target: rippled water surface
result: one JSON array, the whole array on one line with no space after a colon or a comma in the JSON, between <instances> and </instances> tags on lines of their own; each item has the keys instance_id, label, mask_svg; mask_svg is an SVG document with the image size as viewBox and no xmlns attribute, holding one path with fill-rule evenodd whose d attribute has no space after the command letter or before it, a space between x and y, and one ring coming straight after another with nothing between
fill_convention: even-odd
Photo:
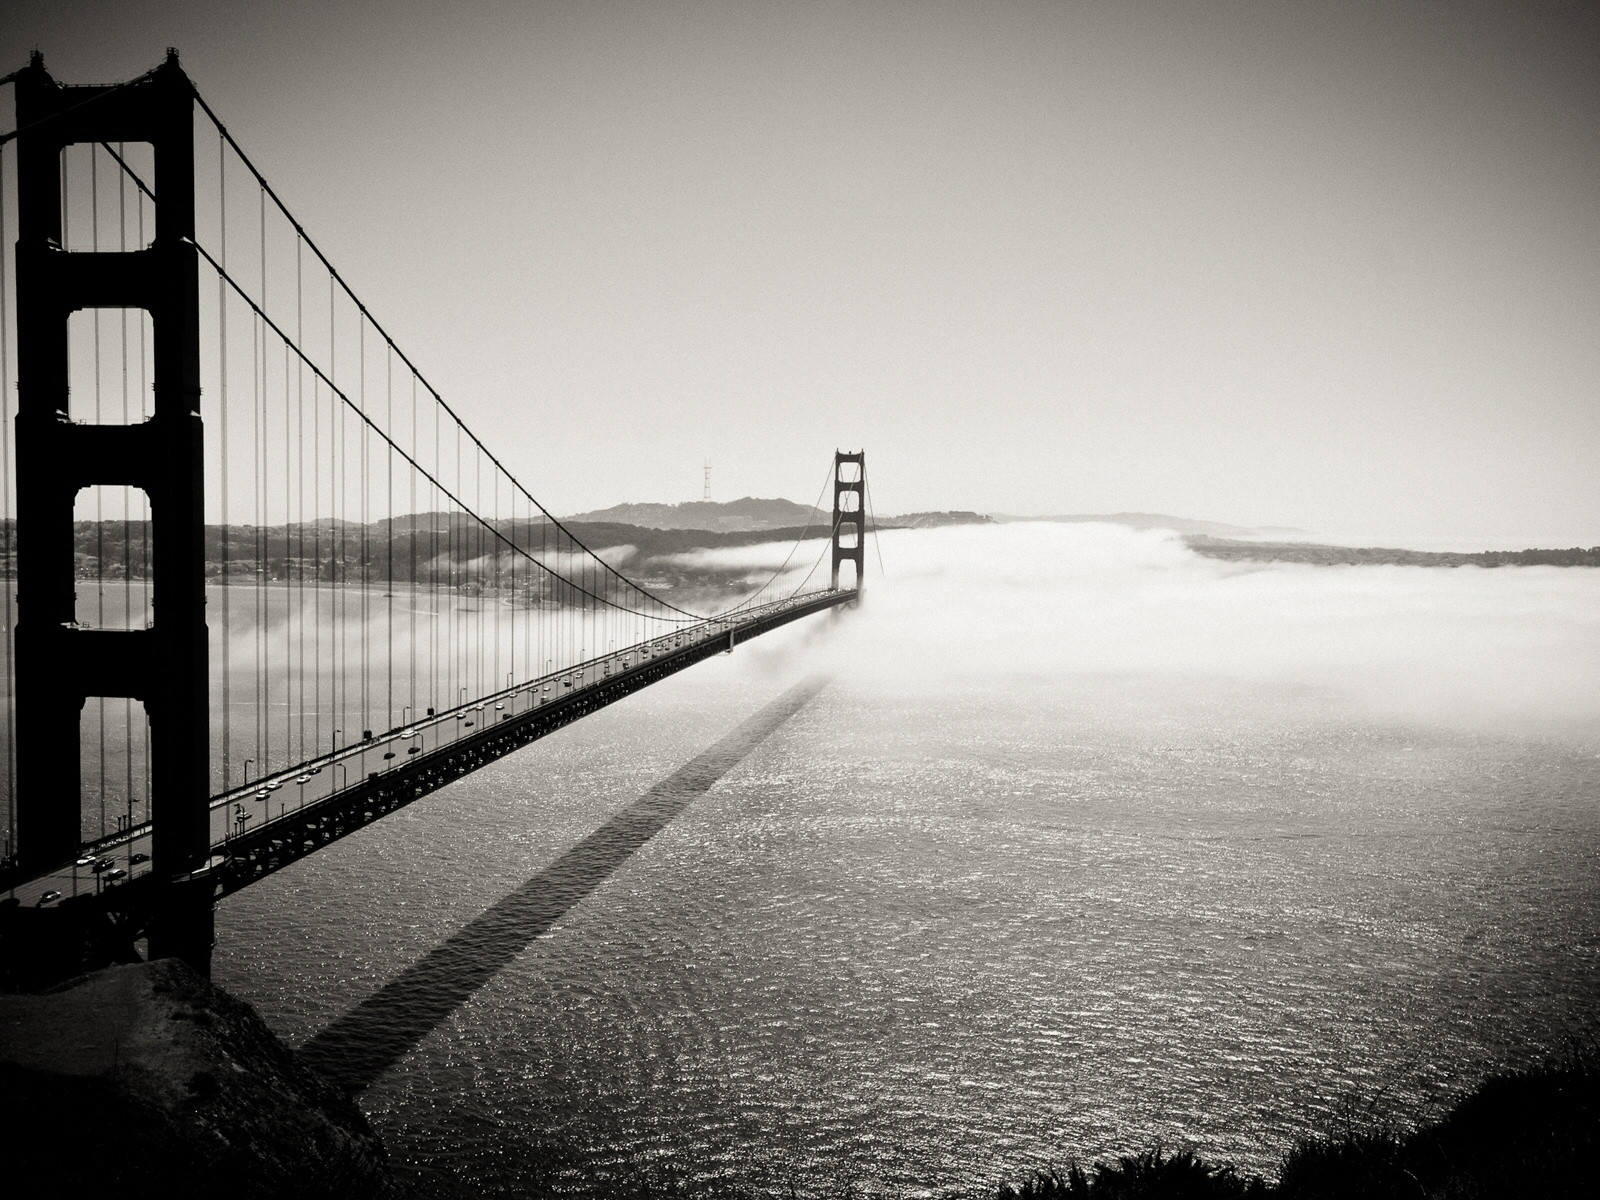
<instances>
[{"instance_id":1,"label":"rippled water surface","mask_svg":"<svg viewBox=\"0 0 1600 1200\"><path fill-rule=\"evenodd\" d=\"M1268 1171L1298 1132L1326 1127L1341 1104L1379 1102L1384 1112L1423 1117L1492 1068L1528 1062L1600 1027L1600 744L1586 724L1486 720L1412 716L1311 670L1223 672L1189 657L1178 670L1068 670L1024 656L1001 671L933 669L956 650L930 642L898 646L906 675L888 672L882 654L828 652L848 631L800 630L704 665L568 729L225 902L216 977L301 1043L822 661L843 673L461 1008L362 1098L404 1176L434 1195L521 1196L539 1188L604 1196L645 1177L692 1192L970 1194L1040 1162L1167 1142ZM1162 589L1261 587L1142 541L1131 552L1157 554ZM1593 649L1593 633L1536 610L1528 621L1559 658ZM881 601L888 620L912 588ZM1482 644L1505 653L1505 626Z\"/></svg>"}]
</instances>

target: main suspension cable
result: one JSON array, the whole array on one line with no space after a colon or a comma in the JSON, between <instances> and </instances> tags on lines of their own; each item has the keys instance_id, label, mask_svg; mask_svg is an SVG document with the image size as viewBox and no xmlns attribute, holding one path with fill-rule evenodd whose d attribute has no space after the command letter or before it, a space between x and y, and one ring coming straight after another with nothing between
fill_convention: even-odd
<instances>
[{"instance_id":1,"label":"main suspension cable","mask_svg":"<svg viewBox=\"0 0 1600 1200\"><path fill-rule=\"evenodd\" d=\"M672 610L697 620L708 619L702 614L693 613L669 602L616 571L540 503L478 438L393 339L309 235L197 89L191 88L194 99L265 193L274 203L298 236L318 259L365 319L384 340L394 353L479 450L531 504L536 507L582 551L589 556L607 572L631 588Z\"/></svg>"},{"instance_id":2,"label":"main suspension cable","mask_svg":"<svg viewBox=\"0 0 1600 1200\"><path fill-rule=\"evenodd\" d=\"M457 494L427 472L426 468L392 438L353 400L329 378L255 301L203 246L191 241L198 252L212 268L278 337L303 368L308 369L399 457L438 488L441 493L494 538L584 596L611 607L655 619L681 624L703 621L708 617L675 606L641 589L637 590L682 615L682 619L644 612L611 602L523 551L466 504ZM604 564L594 553L578 543L589 557ZM551 517L552 524L564 528Z\"/></svg>"},{"instance_id":3,"label":"main suspension cable","mask_svg":"<svg viewBox=\"0 0 1600 1200\"><path fill-rule=\"evenodd\" d=\"M737 611L782 575L814 522L827 486L826 478L811 516L784 563L762 586L732 604L710 614L698 613L669 602L617 571L529 493L460 418L371 313L293 215L196 90L195 99L260 186L263 196L271 199L305 245L314 254L363 317L384 340L387 350L400 360L457 427L458 435L464 433L473 445L548 522L615 580L683 617L684 621L620 604L561 574L515 544L473 511L429 473L357 405L294 344L294 352L384 441L445 495L517 553L576 590L580 595L612 609L651 619L682 623L720 618ZM286 342L290 341L265 312L198 241L196 248L235 292ZM119 165L153 201L154 193L121 156L107 148Z\"/></svg>"}]
</instances>

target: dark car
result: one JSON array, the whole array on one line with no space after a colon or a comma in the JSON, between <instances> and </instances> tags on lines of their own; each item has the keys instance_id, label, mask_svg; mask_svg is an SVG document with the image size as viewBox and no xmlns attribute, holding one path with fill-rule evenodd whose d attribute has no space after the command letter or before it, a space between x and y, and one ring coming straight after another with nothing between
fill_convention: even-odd
<instances>
[{"instance_id":1,"label":"dark car","mask_svg":"<svg viewBox=\"0 0 1600 1200\"><path fill-rule=\"evenodd\" d=\"M130 863L135 865L149 861L149 854L141 852L131 856Z\"/></svg>"},{"instance_id":2,"label":"dark car","mask_svg":"<svg viewBox=\"0 0 1600 1200\"><path fill-rule=\"evenodd\" d=\"M103 881L109 883L117 882L127 878L127 870L118 868L106 872L102 877Z\"/></svg>"},{"instance_id":3,"label":"dark car","mask_svg":"<svg viewBox=\"0 0 1600 1200\"><path fill-rule=\"evenodd\" d=\"M101 873L110 869L114 864L114 859L109 857L100 859L93 864L92 869L95 873Z\"/></svg>"},{"instance_id":4,"label":"dark car","mask_svg":"<svg viewBox=\"0 0 1600 1200\"><path fill-rule=\"evenodd\" d=\"M61 898L62 894L60 891L52 889L47 891L42 894L38 902L39 905L50 903Z\"/></svg>"}]
</instances>

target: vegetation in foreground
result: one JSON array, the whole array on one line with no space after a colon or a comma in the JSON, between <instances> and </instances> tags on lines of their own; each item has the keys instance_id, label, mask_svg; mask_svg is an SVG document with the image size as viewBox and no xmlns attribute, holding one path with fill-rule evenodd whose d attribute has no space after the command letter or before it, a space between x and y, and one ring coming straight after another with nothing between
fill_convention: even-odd
<instances>
[{"instance_id":1,"label":"vegetation in foreground","mask_svg":"<svg viewBox=\"0 0 1600 1200\"><path fill-rule=\"evenodd\" d=\"M1490 1077L1438 1121L1408 1132L1386 1125L1347 1128L1327 1136L1302 1138L1284 1159L1277 1182L1239 1175L1231 1166L1211 1164L1186 1149L1173 1153L1158 1148L1084 1168L1074 1164L1038 1172L1019 1184L1002 1184L998 1200L1402 1200L1493 1200L1528 1197L1549 1200L1600 1195L1600 1054L1589 1048L1543 1068Z\"/></svg>"}]
</instances>

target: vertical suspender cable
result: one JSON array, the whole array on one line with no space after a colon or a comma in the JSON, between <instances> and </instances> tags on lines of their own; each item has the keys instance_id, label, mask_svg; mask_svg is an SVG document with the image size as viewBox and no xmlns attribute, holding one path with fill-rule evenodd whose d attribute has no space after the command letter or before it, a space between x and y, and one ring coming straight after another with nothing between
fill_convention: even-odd
<instances>
[{"instance_id":1,"label":"vertical suspender cable","mask_svg":"<svg viewBox=\"0 0 1600 1200\"><path fill-rule=\"evenodd\" d=\"M438 662L438 643L440 618L438 592L438 524L441 501L436 483L430 487L431 501L429 519L430 541L430 654L429 687L432 709L441 707L438 696L439 671ZM439 479L440 460L439 431L439 409L437 404L434 408L435 424L433 441L434 451L433 480Z\"/></svg>"},{"instance_id":2,"label":"vertical suspender cable","mask_svg":"<svg viewBox=\"0 0 1600 1200\"><path fill-rule=\"evenodd\" d=\"M5 201L6 179L4 163L4 146L0 146L0 540L4 558L2 564L4 587L3 638L4 642L6 725L6 835L4 856L7 863L16 855L15 800L15 743L13 638L14 618L14 594L13 515L11 495L11 385L9 375L9 322L7 257L12 243L7 234Z\"/></svg>"},{"instance_id":3,"label":"vertical suspender cable","mask_svg":"<svg viewBox=\"0 0 1600 1200\"><path fill-rule=\"evenodd\" d=\"M132 592L131 531L131 489L124 488L122 534L123 560L123 607L125 627L134 628ZM133 825L134 781L134 733L133 702L131 698L124 698L124 727L127 731L128 751L125 761L123 822L125 827ZM129 424L128 309L120 308L120 350L122 421L124 425ZM119 251L124 253L128 251L126 214L127 194L127 174L119 171L118 204L118 227ZM119 161L125 153L125 145L119 142Z\"/></svg>"},{"instance_id":4,"label":"vertical suspender cable","mask_svg":"<svg viewBox=\"0 0 1600 1200\"><path fill-rule=\"evenodd\" d=\"M96 595L95 624L100 628L105 626L104 488L96 486L95 491ZM105 794L107 758L106 753L106 697L96 697L99 729L99 752L100 808L99 837L106 836L106 817ZM91 310L94 352L94 420L97 425L102 423L101 334L101 310L97 307ZM98 146L90 142L90 202L91 250L99 252L99 223L97 178Z\"/></svg>"},{"instance_id":5,"label":"vertical suspender cable","mask_svg":"<svg viewBox=\"0 0 1600 1200\"><path fill-rule=\"evenodd\" d=\"M344 483L344 433L342 407L336 403L329 424L329 477L330 499L329 559L326 582L329 588L330 634L330 656L329 751L337 750L343 726L343 710L345 683L344 664L345 647L343 569L346 536L343 521L345 510ZM330 346L335 336L330 330Z\"/></svg>"},{"instance_id":6,"label":"vertical suspender cable","mask_svg":"<svg viewBox=\"0 0 1600 1200\"><path fill-rule=\"evenodd\" d=\"M140 522L141 540L140 556L143 566L145 585L147 619L153 620L153 578L150 555L151 508L147 495L144 505L144 519ZM146 404L151 395L146 348L145 321L142 317L139 322L139 413L141 421L146 419ZM143 818L150 819L152 813L151 800L152 767L150 758L148 712L143 726L144 769L142 782L143 792ZM145 247L144 198L142 194L138 197L137 218L137 235L139 248Z\"/></svg>"},{"instance_id":7,"label":"vertical suspender cable","mask_svg":"<svg viewBox=\"0 0 1600 1200\"><path fill-rule=\"evenodd\" d=\"M364 423L361 429L361 466L359 472L361 487L361 561L362 579L361 622L361 723L364 730L371 727L368 680L369 652L369 567L368 428ZM366 360L364 347L366 322L362 322L358 328L359 376L358 384L361 409L366 410L365 393Z\"/></svg>"},{"instance_id":8,"label":"vertical suspender cable","mask_svg":"<svg viewBox=\"0 0 1600 1200\"><path fill-rule=\"evenodd\" d=\"M340 635L337 608L337 585L335 536L338 526L338 498L336 493L338 444L334 412L330 411L328 478L329 483L328 540L329 561L326 580L323 573L320 542L318 553L318 594L321 595L324 584L328 585L328 629L330 667L328 683L329 747L334 748L335 736L332 731L338 727L338 675ZM330 277L329 286L329 378L336 381L337 340L335 288ZM321 731L321 668L319 659L319 718L317 742L314 753L319 756L324 750ZM319 620L319 649L324 632ZM336 396L330 393L330 402L337 410Z\"/></svg>"},{"instance_id":9,"label":"vertical suspender cable","mask_svg":"<svg viewBox=\"0 0 1600 1200\"><path fill-rule=\"evenodd\" d=\"M229 549L230 534L228 496L230 481L228 465L228 397L226 289L224 279L218 278L219 345L220 529L220 580L219 597L222 608L222 792L231 786L231 652L230 621L231 603ZM219 133L219 199L220 255L225 270L227 262L226 176L226 147Z\"/></svg>"},{"instance_id":10,"label":"vertical suspender cable","mask_svg":"<svg viewBox=\"0 0 1600 1200\"><path fill-rule=\"evenodd\" d=\"M261 501L262 411L262 373L264 369L261 321L252 315L251 476L251 509L254 538L254 568L251 595L253 603L252 642L253 660L252 695L253 699L254 753L251 757L254 764L261 764L262 645L264 625L262 608L263 540Z\"/></svg>"},{"instance_id":11,"label":"vertical suspender cable","mask_svg":"<svg viewBox=\"0 0 1600 1200\"><path fill-rule=\"evenodd\" d=\"M483 684L483 659L485 655L485 628L488 624L488 615L485 611L490 585L490 575L483 561L483 525L478 525L472 533L477 544L477 554L471 555L478 567L478 608L477 631L474 638L477 663L477 671L472 679L472 690L480 697L487 690ZM483 512L483 454L474 449L472 453L472 508L477 512Z\"/></svg>"},{"instance_id":12,"label":"vertical suspender cable","mask_svg":"<svg viewBox=\"0 0 1600 1200\"><path fill-rule=\"evenodd\" d=\"M881 552L881 542L879 538L877 523L871 501L870 482L863 478L863 490L867 505L867 516L880 566L880 574L886 574ZM859 579L857 585L859 589Z\"/></svg>"},{"instance_id":13,"label":"vertical suspender cable","mask_svg":"<svg viewBox=\"0 0 1600 1200\"><path fill-rule=\"evenodd\" d=\"M283 690L285 711L283 724L284 766L292 759L293 731L293 705L295 681L295 656L293 642L293 625L296 609L291 554L291 539L293 535L293 430L293 392L291 382L291 369L294 365L289 345L285 342L283 384L284 406L284 514L282 564L284 603Z\"/></svg>"},{"instance_id":14,"label":"vertical suspender cable","mask_svg":"<svg viewBox=\"0 0 1600 1200\"><path fill-rule=\"evenodd\" d=\"M461 590L460 578L464 571L458 570L458 560L466 555L465 530L462 526L459 539L457 533L459 523L456 519L457 515L452 505L451 520L451 544L450 551L451 573L450 601L451 605L450 656L451 670L449 703L453 707L463 698L461 642L460 630ZM455 436L455 495L463 495L461 487L460 431L458 427Z\"/></svg>"},{"instance_id":15,"label":"vertical suspender cable","mask_svg":"<svg viewBox=\"0 0 1600 1200\"><path fill-rule=\"evenodd\" d=\"M418 700L416 687L417 665L417 472L413 469L408 473L410 488L407 540L409 551L409 564L407 586L410 644L408 662L409 680L408 697L414 718ZM411 455L414 460L417 456L417 382L414 372L411 377Z\"/></svg>"},{"instance_id":16,"label":"vertical suspender cable","mask_svg":"<svg viewBox=\"0 0 1600 1200\"><path fill-rule=\"evenodd\" d=\"M313 736L311 752L314 757L322 750L323 681L322 664L323 627L322 551L323 511L321 505L321 467L320 388L314 379L313 398L313 550L312 576L314 613L313 630L314 645ZM332 285L330 281L329 334L329 378L334 378L335 356L335 322Z\"/></svg>"},{"instance_id":17,"label":"vertical suspender cable","mask_svg":"<svg viewBox=\"0 0 1600 1200\"><path fill-rule=\"evenodd\" d=\"M298 740L297 754L300 760L305 760L306 675L305 667L306 627L305 604L305 536L306 512L304 488L304 386L305 376L303 364L297 355L294 363L296 377L295 400L295 494L297 511L295 571L297 587L296 615L299 633L296 639L297 697L298 715L296 725ZM303 240L296 240L296 346L304 346L303 323L304 294L303 283Z\"/></svg>"},{"instance_id":18,"label":"vertical suspender cable","mask_svg":"<svg viewBox=\"0 0 1600 1200\"><path fill-rule=\"evenodd\" d=\"M385 487L384 514L388 519L384 547L384 663L389 684L382 728L387 731L394 726L395 714L395 454L391 447L384 456L387 471ZM394 437L395 391L395 351L385 349L384 355L384 429L390 437Z\"/></svg>"},{"instance_id":19,"label":"vertical suspender cable","mask_svg":"<svg viewBox=\"0 0 1600 1200\"><path fill-rule=\"evenodd\" d=\"M257 665L257 675L260 692L258 711L259 728L256 761L258 777L267 774L270 765L271 663L270 622L270 541L271 515L269 501L270 476L269 367L266 328L259 314L256 319L261 371L259 402L260 435L258 471L259 502L257 518L258 555L257 592L257 622L260 638ZM268 299L268 288L265 190L258 187L260 256L260 302L264 312Z\"/></svg>"}]
</instances>

